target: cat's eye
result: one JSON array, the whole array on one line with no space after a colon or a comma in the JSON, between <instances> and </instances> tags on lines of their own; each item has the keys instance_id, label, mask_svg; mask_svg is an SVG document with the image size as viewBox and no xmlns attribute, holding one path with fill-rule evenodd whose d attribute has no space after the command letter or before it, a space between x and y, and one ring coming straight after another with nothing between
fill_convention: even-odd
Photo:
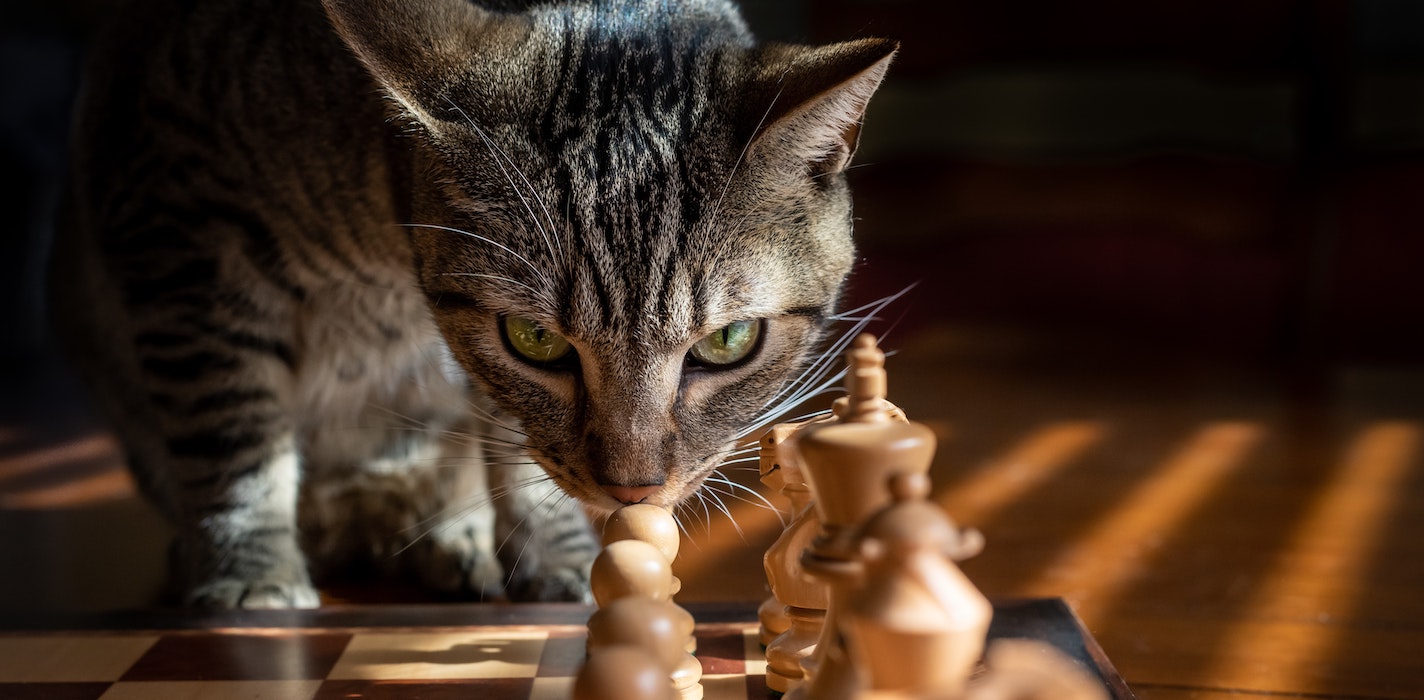
<instances>
[{"instance_id":1,"label":"cat's eye","mask_svg":"<svg viewBox=\"0 0 1424 700\"><path fill-rule=\"evenodd\" d=\"M759 319L733 322L702 338L691 348L690 354L693 359L704 365L714 367L724 367L733 365L747 358L756 349L763 325Z\"/></svg>"},{"instance_id":2,"label":"cat's eye","mask_svg":"<svg viewBox=\"0 0 1424 700\"><path fill-rule=\"evenodd\" d=\"M562 336L547 329L532 319L522 316L506 316L503 320L503 331L509 346L523 358L537 364L546 364L555 362L567 356L572 350L570 343Z\"/></svg>"}]
</instances>

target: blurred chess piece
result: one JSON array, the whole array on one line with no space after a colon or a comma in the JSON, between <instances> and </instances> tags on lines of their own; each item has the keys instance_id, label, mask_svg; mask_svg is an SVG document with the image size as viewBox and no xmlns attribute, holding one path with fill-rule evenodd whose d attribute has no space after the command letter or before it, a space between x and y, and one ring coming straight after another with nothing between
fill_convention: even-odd
<instances>
[{"instance_id":1,"label":"blurred chess piece","mask_svg":"<svg viewBox=\"0 0 1424 700\"><path fill-rule=\"evenodd\" d=\"M803 662L804 683L787 694L789 700L808 698L829 700L854 697L864 684L845 649L843 612L851 592L863 573L857 539L860 524L892 501L888 486L890 476L898 473L928 474L935 447L935 436L926 426L903 420L903 414L885 399L887 379L884 369L884 354L876 347L875 337L863 334L853 340L846 380L847 397L836 408L837 421L809 425L794 438L823 530L801 558L806 571L830 585L829 605L823 629L814 654Z\"/></svg>"},{"instance_id":2,"label":"blurred chess piece","mask_svg":"<svg viewBox=\"0 0 1424 700\"><path fill-rule=\"evenodd\" d=\"M693 633L694 622L684 610L669 601L638 595L628 595L612 601L598 610L590 617L588 643L590 658L599 649L624 645L633 645L651 652L663 669L664 677L682 700L696 700L702 697L703 690L699 683L702 671L700 662L686 651L686 641Z\"/></svg>"},{"instance_id":3,"label":"blurred chess piece","mask_svg":"<svg viewBox=\"0 0 1424 700\"><path fill-rule=\"evenodd\" d=\"M803 681L802 662L811 655L821 634L829 599L826 583L806 573L801 563L801 556L821 530L819 519L811 505L811 494L795 450L793 435L804 423L776 425L763 439L763 474L767 473L766 464L772 463L770 472L780 484L782 492L792 504L793 520L764 555L764 567L773 595L786 617L787 627L767 644L767 686L774 691L785 694Z\"/></svg>"},{"instance_id":4,"label":"blurred chess piece","mask_svg":"<svg viewBox=\"0 0 1424 700\"><path fill-rule=\"evenodd\" d=\"M870 518L861 529L860 545L865 571L864 581L850 597L846 617L851 656L871 691L894 691L933 696L948 696L960 694L981 657L993 607L952 561L976 553L983 543L976 531L961 532L939 506L929 502L930 483L927 475L905 472L889 478L893 503Z\"/></svg>"},{"instance_id":5,"label":"blurred chess piece","mask_svg":"<svg viewBox=\"0 0 1424 700\"><path fill-rule=\"evenodd\" d=\"M677 695L668 679L667 671L652 652L639 646L626 644L606 647L590 651L588 658L577 674L572 693L572 700L677 700Z\"/></svg>"},{"instance_id":6,"label":"blurred chess piece","mask_svg":"<svg viewBox=\"0 0 1424 700\"><path fill-rule=\"evenodd\" d=\"M985 672L973 681L963 699L968 700L1108 700L1108 696L1101 684L1084 669L1050 645L1035 640L1017 639L1003 639L991 644L985 656Z\"/></svg>"},{"instance_id":7,"label":"blurred chess piece","mask_svg":"<svg viewBox=\"0 0 1424 700\"><path fill-rule=\"evenodd\" d=\"M786 488L779 447L795 426L791 424L777 424L770 429L759 439L758 452L759 480L773 493L785 496ZM767 648L775 638L791 627L791 621L785 610L786 606L772 590L758 608L759 640L762 647ZM789 509L789 519L783 529L783 533L795 522L800 510L793 501ZM769 589L773 578L770 557L774 544L764 556Z\"/></svg>"}]
</instances>

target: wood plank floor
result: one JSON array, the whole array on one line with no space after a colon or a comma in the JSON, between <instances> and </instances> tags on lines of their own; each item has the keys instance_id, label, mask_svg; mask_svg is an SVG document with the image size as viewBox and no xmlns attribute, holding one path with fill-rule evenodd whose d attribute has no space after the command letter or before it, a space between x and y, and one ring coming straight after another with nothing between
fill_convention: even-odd
<instances>
[{"instance_id":1,"label":"wood plank floor","mask_svg":"<svg viewBox=\"0 0 1424 700\"><path fill-rule=\"evenodd\" d=\"M1343 368L1292 378L1270 367L1225 365L1164 351L1145 352L1045 338L932 327L903 336L890 363L891 398L942 438L934 470L937 497L960 522L984 530L990 546L964 569L991 597L1062 596L1069 600L1140 697L1156 700L1242 696L1424 699L1424 370ZM0 418L0 609L95 609L141 605L156 591L165 527L133 496L113 444L74 403L63 379L37 372L9 383ZM690 532L678 562L686 600L752 600L764 595L759 554L779 532L777 515L738 492L723 496L727 513L691 507L682 514ZM755 487L755 473L730 467L732 480Z\"/></svg>"}]
</instances>

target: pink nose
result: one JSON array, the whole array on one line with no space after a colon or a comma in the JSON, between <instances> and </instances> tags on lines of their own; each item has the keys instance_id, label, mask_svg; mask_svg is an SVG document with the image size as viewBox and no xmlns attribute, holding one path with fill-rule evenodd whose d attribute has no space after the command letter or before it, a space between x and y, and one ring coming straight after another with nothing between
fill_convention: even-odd
<instances>
[{"instance_id":1,"label":"pink nose","mask_svg":"<svg viewBox=\"0 0 1424 700\"><path fill-rule=\"evenodd\" d=\"M659 484L633 487L612 485L601 485L604 491L617 500L628 505L639 503L650 497L662 488Z\"/></svg>"}]
</instances>

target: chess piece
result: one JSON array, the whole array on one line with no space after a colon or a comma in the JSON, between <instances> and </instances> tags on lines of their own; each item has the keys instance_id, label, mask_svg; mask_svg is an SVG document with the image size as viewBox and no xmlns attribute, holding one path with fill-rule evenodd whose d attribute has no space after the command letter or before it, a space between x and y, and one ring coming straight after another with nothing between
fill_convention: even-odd
<instances>
[{"instance_id":1,"label":"chess piece","mask_svg":"<svg viewBox=\"0 0 1424 700\"><path fill-rule=\"evenodd\" d=\"M667 509L651 504L632 504L615 510L604 523L602 542L604 546L623 540L639 540L654 545L669 563L675 561L680 547L680 535L675 519ZM670 594L675 595L680 589L680 582L674 575Z\"/></svg>"},{"instance_id":2,"label":"chess piece","mask_svg":"<svg viewBox=\"0 0 1424 700\"><path fill-rule=\"evenodd\" d=\"M776 425L763 439L763 452L773 452L774 459L763 459L773 467L762 471L777 475L784 494L792 504L793 520L764 555L764 568L775 599L780 603L788 624L786 629L767 644L767 685L773 691L787 693L803 681L802 664L814 651L822 631L828 600L828 591L824 582L806 573L799 559L821 529L791 437L805 423Z\"/></svg>"},{"instance_id":3,"label":"chess piece","mask_svg":"<svg viewBox=\"0 0 1424 700\"><path fill-rule=\"evenodd\" d=\"M641 541L655 546L670 565L675 559L680 548L680 534L677 524L670 511L664 508L649 504L632 504L615 510L607 519L603 527L602 544L606 547L615 542L629 540ZM670 570L669 599L681 589L680 581ZM696 637L689 635L686 641L688 653L696 652Z\"/></svg>"},{"instance_id":4,"label":"chess piece","mask_svg":"<svg viewBox=\"0 0 1424 700\"><path fill-rule=\"evenodd\" d=\"M992 643L985 656L985 673L973 681L964 696L964 700L1107 700L1108 696L1103 686L1086 671L1049 644L1033 640L1019 639L1005 639Z\"/></svg>"},{"instance_id":5,"label":"chess piece","mask_svg":"<svg viewBox=\"0 0 1424 700\"><path fill-rule=\"evenodd\" d=\"M677 695L669 682L666 670L653 654L638 646L625 644L601 648L591 653L576 677L572 693L573 700L676 700Z\"/></svg>"},{"instance_id":6,"label":"chess piece","mask_svg":"<svg viewBox=\"0 0 1424 700\"><path fill-rule=\"evenodd\" d=\"M838 421L809 425L794 438L823 530L801 558L807 572L827 582L831 590L825 623L814 654L802 663L806 683L788 693L788 699L813 698L824 700L854 697L862 685L846 651L841 613L846 607L847 597L862 572L856 538L859 525L891 501L887 480L894 473L928 474L935 447L934 434L925 426L904 420L896 408L885 399L887 379L884 369L884 354L876 347L875 337L863 333L853 341L846 380L847 397L836 409Z\"/></svg>"},{"instance_id":7,"label":"chess piece","mask_svg":"<svg viewBox=\"0 0 1424 700\"><path fill-rule=\"evenodd\" d=\"M960 694L982 653L992 611L990 604L953 562L952 555L962 556L979 541L976 533L969 535L970 545L942 509L926 500L931 489L927 475L902 471L889 479L893 503L870 518L860 530L860 545L865 573L864 583L849 597L845 618L850 632L846 637L854 660L870 690L945 696Z\"/></svg>"},{"instance_id":8,"label":"chess piece","mask_svg":"<svg viewBox=\"0 0 1424 700\"><path fill-rule=\"evenodd\" d=\"M678 628L687 630L681 641L680 653L685 658L676 668L680 670L674 678L681 700L698 700L702 695L700 663L691 655L694 637L692 633L694 621L690 613L671 602L673 579L670 563L657 546L638 539L611 541L593 561L590 577L590 586L595 600L601 610L624 598L646 598L659 603L666 603L668 614L676 618Z\"/></svg>"},{"instance_id":9,"label":"chess piece","mask_svg":"<svg viewBox=\"0 0 1424 700\"><path fill-rule=\"evenodd\" d=\"M656 546L640 540L620 540L606 545L593 563L590 574L590 586L596 603L601 607L627 595L641 595L664 601L671 599L672 577L670 563Z\"/></svg>"},{"instance_id":10,"label":"chess piece","mask_svg":"<svg viewBox=\"0 0 1424 700\"><path fill-rule=\"evenodd\" d=\"M632 644L650 651L663 667L665 675L682 700L698 700L704 694L699 683L702 674L701 663L685 650L686 641L693 633L693 620L685 611L670 601L637 595L629 595L614 600L594 613L589 620L588 647L590 651L606 647Z\"/></svg>"},{"instance_id":11,"label":"chess piece","mask_svg":"<svg viewBox=\"0 0 1424 700\"><path fill-rule=\"evenodd\" d=\"M767 431L759 441L758 462L761 482L774 493L784 495L786 486L778 454L778 446L785 438L784 434L778 436L778 431L794 430L794 426L780 423ZM758 607L759 641L764 650L775 638L791 627L791 621L785 610L785 604L772 592ZM791 519L784 530L794 523L800 509L792 502L790 510ZM772 566L767 559L770 555L770 548L764 558L764 566ZM768 567L767 574L769 588L772 578L772 572Z\"/></svg>"}]
</instances>

